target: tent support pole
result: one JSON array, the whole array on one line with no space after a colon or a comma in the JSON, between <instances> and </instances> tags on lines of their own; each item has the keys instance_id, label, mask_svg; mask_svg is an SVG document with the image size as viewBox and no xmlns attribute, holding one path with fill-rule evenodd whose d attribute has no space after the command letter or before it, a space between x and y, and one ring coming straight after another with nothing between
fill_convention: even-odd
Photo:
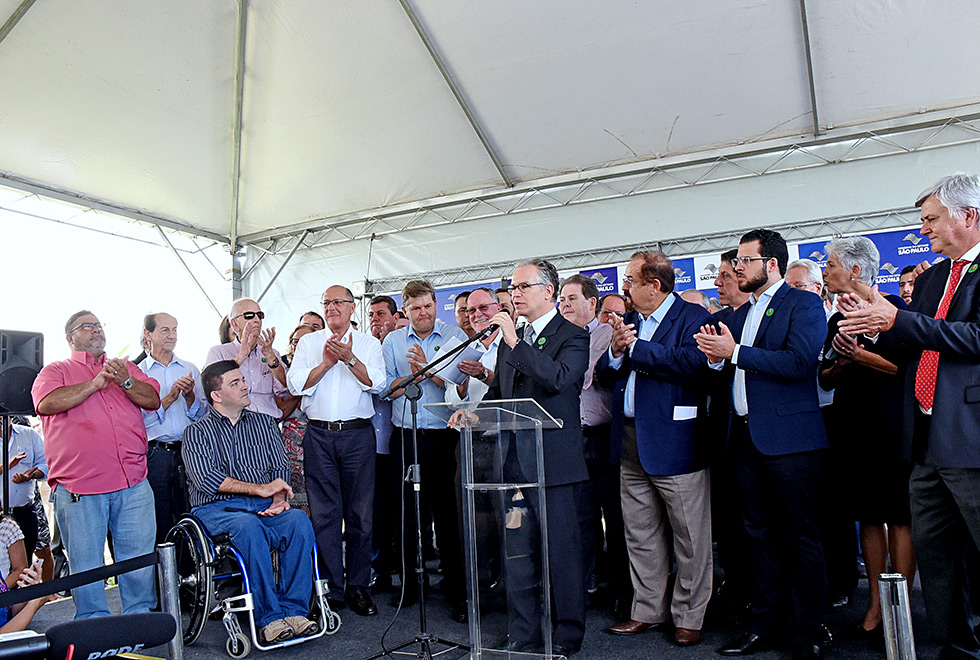
<instances>
[{"instance_id":1,"label":"tent support pole","mask_svg":"<svg viewBox=\"0 0 980 660\"><path fill-rule=\"evenodd\" d=\"M7 20L0 28L0 44L9 34L33 5L37 0L23 0Z\"/></svg>"},{"instance_id":2,"label":"tent support pole","mask_svg":"<svg viewBox=\"0 0 980 660\"><path fill-rule=\"evenodd\" d=\"M399 1L418 35L470 124L476 133L502 180L508 188L513 187L514 183L506 172L500 159L488 136L476 117L441 57L436 50L435 46L426 32L414 10L408 0L399 0Z\"/></svg>"},{"instance_id":3,"label":"tent support pole","mask_svg":"<svg viewBox=\"0 0 980 660\"><path fill-rule=\"evenodd\" d=\"M818 138L821 134L818 116L818 110L814 79L808 24L805 0L800 0L801 19L806 63L807 68L809 89L813 124L813 135Z\"/></svg>"},{"instance_id":4,"label":"tent support pole","mask_svg":"<svg viewBox=\"0 0 980 660\"><path fill-rule=\"evenodd\" d=\"M232 261L232 302L244 297L244 290L243 286L244 280L248 275L242 276L243 268L243 263L245 256L244 251L233 251L231 255Z\"/></svg>"},{"instance_id":5,"label":"tent support pole","mask_svg":"<svg viewBox=\"0 0 980 660\"><path fill-rule=\"evenodd\" d=\"M233 129L232 190L230 245L233 253L238 249L238 232L241 167L241 149L243 120L244 82L248 10L248 0L239 0L239 20L237 38L237 43Z\"/></svg>"},{"instance_id":6,"label":"tent support pole","mask_svg":"<svg viewBox=\"0 0 980 660\"><path fill-rule=\"evenodd\" d=\"M255 301L260 302L283 271L289 262L301 246L310 232L308 229L300 236L298 240L270 280L262 292Z\"/></svg>"},{"instance_id":7,"label":"tent support pole","mask_svg":"<svg viewBox=\"0 0 980 660\"><path fill-rule=\"evenodd\" d=\"M183 267L217 315L221 317L222 315L213 301L178 251L176 249L161 227L156 227L159 233L175 257Z\"/></svg>"}]
</instances>

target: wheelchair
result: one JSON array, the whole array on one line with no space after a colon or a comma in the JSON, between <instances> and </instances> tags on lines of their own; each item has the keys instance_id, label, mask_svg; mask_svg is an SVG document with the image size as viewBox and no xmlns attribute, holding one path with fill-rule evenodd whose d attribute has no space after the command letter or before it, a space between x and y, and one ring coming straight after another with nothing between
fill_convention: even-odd
<instances>
[{"instance_id":1,"label":"wheelchair","mask_svg":"<svg viewBox=\"0 0 980 660\"><path fill-rule=\"evenodd\" d=\"M317 634L268 645L261 640L255 621L253 599L243 556L231 543L228 534L209 536L203 523L190 514L185 514L168 533L167 541L174 543L178 577L178 589L181 613L180 626L184 644L193 644L200 636L209 617L214 613L223 612L221 617L227 632L226 651L233 658L245 658L253 647L263 651L294 645L336 633L341 624L340 616L330 609L327 598L328 590L327 581L319 576L317 552L314 545L312 556L314 581L312 609L319 628ZM278 552L271 548L274 577L278 583L280 569ZM238 614L247 617L251 635L244 634Z\"/></svg>"}]
</instances>

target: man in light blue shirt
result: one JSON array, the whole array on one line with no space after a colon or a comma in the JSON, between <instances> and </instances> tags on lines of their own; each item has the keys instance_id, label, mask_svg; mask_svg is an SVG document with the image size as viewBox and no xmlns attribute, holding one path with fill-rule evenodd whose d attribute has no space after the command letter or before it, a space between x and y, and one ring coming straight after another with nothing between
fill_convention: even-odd
<instances>
[{"instance_id":1,"label":"man in light blue shirt","mask_svg":"<svg viewBox=\"0 0 980 660\"><path fill-rule=\"evenodd\" d=\"M156 410L143 410L143 417L148 439L147 463L148 481L154 494L156 515L156 543L162 543L171 527L181 515L189 510L187 499L185 472L181 457L181 440L186 427L203 416L208 408L200 380L200 372L195 365L176 356L174 350L177 340L177 319L166 313L148 314L144 319L144 336L150 346L150 354L139 364L140 370L160 382L161 406Z\"/></svg>"},{"instance_id":2,"label":"man in light blue shirt","mask_svg":"<svg viewBox=\"0 0 980 660\"><path fill-rule=\"evenodd\" d=\"M461 522L457 514L457 451L459 436L458 431L446 428L446 422L424 408L425 403L443 403L445 396L445 381L435 376L421 384L422 396L418 403L418 462L421 473L422 506L431 510L444 578L442 591L447 596L454 620L466 621L465 583L460 538ZM407 283L402 294L403 306L410 321L409 326L389 333L382 344L389 388L397 381L418 371L436 357L440 349L453 337L463 342L468 338L457 328L451 327L436 318L435 290L427 280L418 280ZM407 467L412 464L412 428L411 405L404 395L404 390L397 390L392 398L392 422L395 427L390 449L398 454L393 463L399 466L399 480L405 475ZM416 561L415 530L417 524L410 485L405 481L405 521L403 538L407 576L413 575ZM405 602L413 602L417 597L416 579L403 577Z\"/></svg>"}]
</instances>

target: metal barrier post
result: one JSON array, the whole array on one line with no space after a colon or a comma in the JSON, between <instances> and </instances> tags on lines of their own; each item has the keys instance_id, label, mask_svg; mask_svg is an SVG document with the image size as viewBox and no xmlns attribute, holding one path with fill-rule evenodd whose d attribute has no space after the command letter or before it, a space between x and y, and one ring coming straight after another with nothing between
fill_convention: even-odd
<instances>
[{"instance_id":1,"label":"metal barrier post","mask_svg":"<svg viewBox=\"0 0 980 660\"><path fill-rule=\"evenodd\" d=\"M880 593L887 655L888 660L915 660L916 656L912 629L908 589L906 579L903 574L883 574L879 575L878 581Z\"/></svg>"},{"instance_id":2,"label":"metal barrier post","mask_svg":"<svg viewBox=\"0 0 980 660\"><path fill-rule=\"evenodd\" d=\"M157 572L161 611L172 615L176 621L177 633L167 646L171 660L183 660L183 638L181 626L181 617L178 593L178 578L175 555L175 545L169 542L158 545L156 549L158 557L158 568Z\"/></svg>"}]
</instances>

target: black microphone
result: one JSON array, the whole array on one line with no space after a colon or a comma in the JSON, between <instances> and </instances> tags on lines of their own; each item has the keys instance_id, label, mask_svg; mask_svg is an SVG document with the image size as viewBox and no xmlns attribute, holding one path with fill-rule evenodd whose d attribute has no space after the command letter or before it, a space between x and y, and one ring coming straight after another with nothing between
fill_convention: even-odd
<instances>
[{"instance_id":1,"label":"black microphone","mask_svg":"<svg viewBox=\"0 0 980 660\"><path fill-rule=\"evenodd\" d=\"M79 620L53 626L46 633L50 646L46 657L50 660L66 660L73 644L72 660L94 660L118 655L122 653L139 653L146 649L171 642L177 632L176 621L171 614L159 612L122 615Z\"/></svg>"},{"instance_id":2,"label":"black microphone","mask_svg":"<svg viewBox=\"0 0 980 660\"><path fill-rule=\"evenodd\" d=\"M495 331L499 330L500 326L499 324L493 323L483 330L481 334L485 337L492 335Z\"/></svg>"}]
</instances>

